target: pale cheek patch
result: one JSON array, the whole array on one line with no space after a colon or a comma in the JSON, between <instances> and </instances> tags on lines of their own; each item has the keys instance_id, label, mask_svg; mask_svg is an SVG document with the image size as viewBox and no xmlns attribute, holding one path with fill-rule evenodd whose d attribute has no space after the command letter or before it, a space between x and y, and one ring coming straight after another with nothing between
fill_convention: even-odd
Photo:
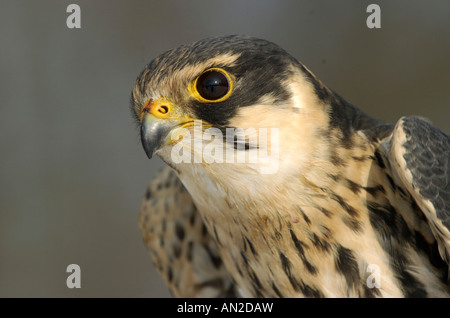
<instances>
[{"instance_id":1,"label":"pale cheek patch","mask_svg":"<svg viewBox=\"0 0 450 318\"><path fill-rule=\"evenodd\" d=\"M273 140L271 138L267 146L272 149L276 148L281 168L287 172L294 168L296 170L310 165L312 159L317 165L317 160L326 153L326 146L321 132L326 131L329 122L329 118L321 105L314 105L305 109L301 113L294 112L289 103L288 107L280 108L279 106L259 105L240 108L235 116L230 121L230 126L246 129L253 128L257 130L266 129L269 131L274 128L278 130L278 141L276 147L272 144Z\"/></svg>"},{"instance_id":2,"label":"pale cheek patch","mask_svg":"<svg viewBox=\"0 0 450 318\"><path fill-rule=\"evenodd\" d=\"M306 79L304 74L297 70L293 72L295 72L295 76L290 77L288 82L286 84L289 88L292 94L292 106L297 109L304 109L309 107L312 105L318 105L320 102L315 92L313 85Z\"/></svg>"},{"instance_id":3,"label":"pale cheek patch","mask_svg":"<svg viewBox=\"0 0 450 318\"><path fill-rule=\"evenodd\" d=\"M272 174L276 173L278 169L279 153L279 141L278 128L226 128L225 135L221 129L213 127L203 126L201 121L195 121L193 126L173 130L170 136L170 140L166 144L171 146L171 161L177 164L182 162L187 163L201 163L206 165L215 164L242 164L250 169L259 169L261 174Z\"/></svg>"}]
</instances>

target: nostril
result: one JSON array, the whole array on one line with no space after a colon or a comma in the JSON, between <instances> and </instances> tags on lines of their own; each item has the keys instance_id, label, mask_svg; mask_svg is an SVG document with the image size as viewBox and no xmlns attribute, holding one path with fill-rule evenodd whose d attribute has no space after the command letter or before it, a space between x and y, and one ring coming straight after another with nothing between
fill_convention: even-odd
<instances>
[{"instance_id":1,"label":"nostril","mask_svg":"<svg viewBox=\"0 0 450 318\"><path fill-rule=\"evenodd\" d=\"M158 113L159 112L162 114L167 114L169 110L169 107L165 105L161 105L158 109Z\"/></svg>"}]
</instances>

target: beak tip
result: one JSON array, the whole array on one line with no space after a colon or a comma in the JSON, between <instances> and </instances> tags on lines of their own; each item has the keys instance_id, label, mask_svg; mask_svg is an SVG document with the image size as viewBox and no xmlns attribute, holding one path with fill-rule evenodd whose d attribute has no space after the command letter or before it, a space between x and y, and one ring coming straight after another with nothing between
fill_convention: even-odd
<instances>
[{"instance_id":1,"label":"beak tip","mask_svg":"<svg viewBox=\"0 0 450 318\"><path fill-rule=\"evenodd\" d=\"M153 155L152 153L146 153L148 158L148 159L152 159Z\"/></svg>"},{"instance_id":2,"label":"beak tip","mask_svg":"<svg viewBox=\"0 0 450 318\"><path fill-rule=\"evenodd\" d=\"M141 143L148 158L148 159L152 159L154 151L156 146L155 142L152 142L152 140L147 140L149 139L145 137L145 134L141 134Z\"/></svg>"},{"instance_id":3,"label":"beak tip","mask_svg":"<svg viewBox=\"0 0 450 318\"><path fill-rule=\"evenodd\" d=\"M148 158L151 159L156 151L157 151L162 144L165 137L173 126L164 121L158 120L153 116L149 114L145 114L143 118L141 125L141 142L145 152Z\"/></svg>"}]
</instances>

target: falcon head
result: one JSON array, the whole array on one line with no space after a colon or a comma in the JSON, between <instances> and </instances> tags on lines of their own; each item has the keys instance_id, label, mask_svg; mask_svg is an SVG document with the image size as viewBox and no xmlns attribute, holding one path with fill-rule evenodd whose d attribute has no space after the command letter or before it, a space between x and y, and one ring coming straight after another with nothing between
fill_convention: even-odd
<instances>
[{"instance_id":1,"label":"falcon head","mask_svg":"<svg viewBox=\"0 0 450 318\"><path fill-rule=\"evenodd\" d=\"M234 35L206 39L170 50L151 61L138 76L131 98L131 109L140 127L142 144L149 158L157 154L169 165L177 170L183 170L184 161L180 164L180 149L190 155L191 163L198 163L207 169L213 169L211 156L221 154L224 164L217 167L225 176L231 173L225 167L247 174L260 174L262 166L275 166L273 173L291 175L294 168L304 171L312 168L310 165L325 164L320 170L326 170L329 162L327 155L329 147L328 141L333 138L348 139L348 126L354 116L352 107L342 107L346 102L327 88L302 64L277 45L268 41L246 36ZM227 152L233 151L234 164L229 166L226 156ZM261 153L267 154L264 161L257 157ZM229 137L229 131L234 131L236 135ZM236 160L240 156L246 160Z\"/></svg>"}]
</instances>

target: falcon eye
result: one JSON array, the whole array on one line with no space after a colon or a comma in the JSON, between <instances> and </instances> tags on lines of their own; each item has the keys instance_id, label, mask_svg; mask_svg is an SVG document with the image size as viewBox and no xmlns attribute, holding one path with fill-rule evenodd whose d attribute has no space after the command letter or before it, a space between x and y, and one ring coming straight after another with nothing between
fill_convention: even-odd
<instances>
[{"instance_id":1,"label":"falcon eye","mask_svg":"<svg viewBox=\"0 0 450 318\"><path fill-rule=\"evenodd\" d=\"M193 83L193 90L194 96L198 99L203 102L220 102L228 98L231 93L232 86L232 82L230 76L224 70L217 68L211 68L202 73Z\"/></svg>"}]
</instances>

